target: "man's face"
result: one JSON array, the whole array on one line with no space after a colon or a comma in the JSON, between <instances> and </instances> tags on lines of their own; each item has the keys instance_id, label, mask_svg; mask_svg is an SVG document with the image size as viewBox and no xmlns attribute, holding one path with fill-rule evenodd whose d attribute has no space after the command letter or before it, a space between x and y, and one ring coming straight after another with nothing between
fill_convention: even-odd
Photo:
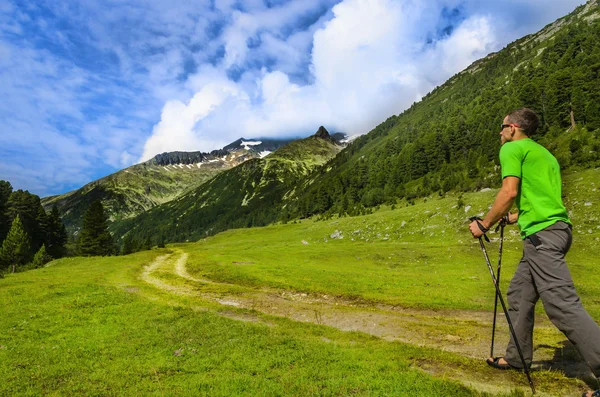
<instances>
[{"instance_id":1,"label":"man's face","mask_svg":"<svg viewBox=\"0 0 600 397\"><path fill-rule=\"evenodd\" d=\"M506 125L509 124L508 117L508 116L504 118L503 122L503 126L504 126L500 132L501 139L501 143L502 145L507 142L510 142L512 139L513 133L512 131L513 127Z\"/></svg>"}]
</instances>

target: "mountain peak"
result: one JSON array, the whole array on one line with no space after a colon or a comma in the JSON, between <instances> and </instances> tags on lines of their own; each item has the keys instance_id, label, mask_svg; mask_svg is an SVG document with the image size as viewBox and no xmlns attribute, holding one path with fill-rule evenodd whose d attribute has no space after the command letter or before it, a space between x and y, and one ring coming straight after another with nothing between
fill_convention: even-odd
<instances>
[{"instance_id":1,"label":"mountain peak","mask_svg":"<svg viewBox=\"0 0 600 397\"><path fill-rule=\"evenodd\" d=\"M315 134L314 137L324 139L331 139L330 135L326 129L322 126L320 126L318 130Z\"/></svg>"}]
</instances>

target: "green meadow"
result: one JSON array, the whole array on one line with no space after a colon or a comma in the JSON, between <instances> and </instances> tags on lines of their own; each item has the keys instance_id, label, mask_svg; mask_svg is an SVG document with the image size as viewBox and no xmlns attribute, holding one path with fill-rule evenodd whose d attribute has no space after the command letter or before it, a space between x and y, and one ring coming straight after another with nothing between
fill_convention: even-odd
<instances>
[{"instance_id":1,"label":"green meadow","mask_svg":"<svg viewBox=\"0 0 600 397\"><path fill-rule=\"evenodd\" d=\"M333 396L526 395L530 393L524 374L496 372L483 364L489 350L494 291L479 245L468 233L467 217L485 212L495 195L495 191L434 196L390 208L382 207L371 215L321 220L313 219L261 228L231 230L203 240L121 257L67 258L51 262L47 267L0 278L0 395L154 395L163 396L192 395ZM595 271L600 265L598 235L600 169L565 174L565 200L575 226L573 247L567 258L581 298L593 318L600 319L600 275ZM540 395L578 395L594 384L585 376L579 358L547 321L540 304L535 355L543 357L532 374ZM502 284L504 292L521 253L521 243L515 227L506 228ZM495 269L499 234L491 233L492 243L487 245ZM497 352L501 355L507 329L501 317ZM347 324L351 318L362 319L357 326Z\"/></svg>"},{"instance_id":2,"label":"green meadow","mask_svg":"<svg viewBox=\"0 0 600 397\"><path fill-rule=\"evenodd\" d=\"M220 282L255 287L266 286L318 294L328 294L372 302L378 302L417 308L444 309L487 310L494 295L493 285L478 242L468 233L468 217L486 213L495 195L496 189L484 192L430 197L394 210L383 208L368 216L337 218L322 221L304 220L299 223L260 228L231 230L191 245L180 245L190 256L187 269L192 273ZM600 169L566 175L565 201L575 227L573 248L568 257L570 268L585 305L594 317L600 318L600 274L593 271L600 263L595 254L600 247L600 199ZM522 245L516 225L505 228L503 263L504 274L512 275L522 252ZM495 271L497 263L499 233L489 232L492 242L487 247ZM501 279L504 290L508 285L509 277Z\"/></svg>"}]
</instances>

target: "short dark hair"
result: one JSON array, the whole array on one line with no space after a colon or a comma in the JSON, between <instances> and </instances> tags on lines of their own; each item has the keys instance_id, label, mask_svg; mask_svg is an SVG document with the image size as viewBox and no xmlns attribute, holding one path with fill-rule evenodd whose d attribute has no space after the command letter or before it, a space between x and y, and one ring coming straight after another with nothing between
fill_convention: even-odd
<instances>
[{"instance_id":1,"label":"short dark hair","mask_svg":"<svg viewBox=\"0 0 600 397\"><path fill-rule=\"evenodd\" d=\"M529 136L533 135L536 131L539 125L539 119L535 111L528 108L522 108L511 111L507 116L509 122L519 125L522 130Z\"/></svg>"}]
</instances>

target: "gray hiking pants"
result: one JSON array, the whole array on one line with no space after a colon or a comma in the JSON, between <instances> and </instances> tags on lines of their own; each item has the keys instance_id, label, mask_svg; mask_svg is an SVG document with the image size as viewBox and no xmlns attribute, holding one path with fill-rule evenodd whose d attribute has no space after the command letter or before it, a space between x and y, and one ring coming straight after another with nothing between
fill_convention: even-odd
<instances>
[{"instance_id":1,"label":"gray hiking pants","mask_svg":"<svg viewBox=\"0 0 600 397\"><path fill-rule=\"evenodd\" d=\"M508 289L507 298L509 306L509 313L527 365L531 365L533 353L533 341L534 311L537 301L541 298L545 311L552 322L569 340L581 354L596 376L600 378L600 328L583 307L577 294L568 268L564 258L571 245L572 237L570 226L561 221L535 234L541 243L538 247L535 237L524 239L524 253ZM519 368L523 366L511 334L505 358L510 365Z\"/></svg>"}]
</instances>

